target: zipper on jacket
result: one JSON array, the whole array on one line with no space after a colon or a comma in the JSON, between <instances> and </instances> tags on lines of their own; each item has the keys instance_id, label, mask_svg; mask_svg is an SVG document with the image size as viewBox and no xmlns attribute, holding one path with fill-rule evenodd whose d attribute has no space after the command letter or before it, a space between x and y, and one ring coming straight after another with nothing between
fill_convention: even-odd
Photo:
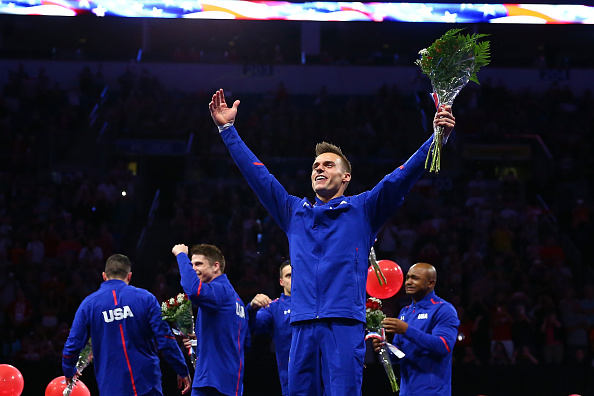
<instances>
[{"instance_id":1,"label":"zipper on jacket","mask_svg":"<svg viewBox=\"0 0 594 396\"><path fill-rule=\"evenodd\" d=\"M316 288L316 319L319 319L320 305L320 267L321 263L320 262L323 256L322 252L322 248L319 239L320 232L319 231L319 227L316 223L316 216L314 211L313 216L314 221L313 228L315 230L316 236L315 240L319 250L318 254L318 258L316 266L315 280Z\"/></svg>"},{"instance_id":2,"label":"zipper on jacket","mask_svg":"<svg viewBox=\"0 0 594 396\"><path fill-rule=\"evenodd\" d=\"M358 272L359 260L359 248L357 247L355 247L355 272L354 270L355 284L357 293L357 297L359 297L358 292L359 294L360 289L359 284Z\"/></svg>"}]
</instances>

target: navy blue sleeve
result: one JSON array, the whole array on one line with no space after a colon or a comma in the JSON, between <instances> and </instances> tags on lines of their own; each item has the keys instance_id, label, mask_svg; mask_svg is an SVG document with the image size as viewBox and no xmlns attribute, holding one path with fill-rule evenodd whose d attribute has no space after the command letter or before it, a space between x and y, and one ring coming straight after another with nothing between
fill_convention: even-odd
<instances>
[{"instance_id":1,"label":"navy blue sleeve","mask_svg":"<svg viewBox=\"0 0 594 396\"><path fill-rule=\"evenodd\" d=\"M393 334L393 339L391 343L398 348L402 350L402 339L403 339L401 334ZM401 319L406 313L407 307L403 307L399 313L397 317L397 318Z\"/></svg>"},{"instance_id":2,"label":"navy blue sleeve","mask_svg":"<svg viewBox=\"0 0 594 396\"><path fill-rule=\"evenodd\" d=\"M193 270L191 262L188 256L184 253L177 254L177 260L180 271L182 288L192 302L198 306L205 309L216 310L229 299L229 291L221 284L215 282L207 283L201 282L195 271Z\"/></svg>"},{"instance_id":3,"label":"navy blue sleeve","mask_svg":"<svg viewBox=\"0 0 594 396\"><path fill-rule=\"evenodd\" d=\"M71 378L77 373L76 366L80 352L87 343L90 336L90 332L88 328L84 300L76 312L72 326L68 337L63 349L62 361L63 373L66 378Z\"/></svg>"},{"instance_id":4,"label":"navy blue sleeve","mask_svg":"<svg viewBox=\"0 0 594 396\"><path fill-rule=\"evenodd\" d=\"M156 340L158 348L163 354L165 358L179 376L184 377L189 376L189 371L183 354L169 326L162 318L160 306L155 296L149 293L150 295L148 301L148 313L150 325Z\"/></svg>"},{"instance_id":5,"label":"navy blue sleeve","mask_svg":"<svg viewBox=\"0 0 594 396\"><path fill-rule=\"evenodd\" d=\"M405 196L425 171L424 166L427 154L433 138L432 135L405 163L386 176L371 190L367 193L366 198L365 205L373 233L377 233L384 224L402 204Z\"/></svg>"},{"instance_id":6,"label":"navy blue sleeve","mask_svg":"<svg viewBox=\"0 0 594 396\"><path fill-rule=\"evenodd\" d=\"M247 307L250 331L256 334L267 334L272 335L273 331L274 320L271 307L268 307L257 309L252 308L251 303Z\"/></svg>"},{"instance_id":7,"label":"navy blue sleeve","mask_svg":"<svg viewBox=\"0 0 594 396\"><path fill-rule=\"evenodd\" d=\"M288 230L292 205L301 199L288 194L286 190L249 149L239 136L235 128L233 126L221 132L221 136L229 151L233 159L245 178L249 185L256 194L263 205L269 212L279 225L285 232Z\"/></svg>"},{"instance_id":8,"label":"navy blue sleeve","mask_svg":"<svg viewBox=\"0 0 594 396\"><path fill-rule=\"evenodd\" d=\"M460 322L457 316L455 309L450 304L442 304L433 316L434 326L430 334L410 326L402 337L416 345L420 348L440 356L444 356L452 352L458 332L458 327Z\"/></svg>"},{"instance_id":9,"label":"navy blue sleeve","mask_svg":"<svg viewBox=\"0 0 594 396\"><path fill-rule=\"evenodd\" d=\"M251 331L248 322L248 328L246 329L246 333L244 343L244 349L245 349L249 350L251 347Z\"/></svg>"}]
</instances>

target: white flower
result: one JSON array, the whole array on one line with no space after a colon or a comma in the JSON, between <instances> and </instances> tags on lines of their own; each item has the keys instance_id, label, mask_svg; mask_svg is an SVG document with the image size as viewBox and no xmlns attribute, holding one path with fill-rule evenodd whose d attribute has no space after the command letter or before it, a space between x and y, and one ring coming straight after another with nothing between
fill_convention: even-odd
<instances>
[{"instance_id":1,"label":"white flower","mask_svg":"<svg viewBox=\"0 0 594 396\"><path fill-rule=\"evenodd\" d=\"M170 298L169 301L170 304L174 304L175 303L175 299L174 298Z\"/></svg>"},{"instance_id":2,"label":"white flower","mask_svg":"<svg viewBox=\"0 0 594 396\"><path fill-rule=\"evenodd\" d=\"M424 56L428 54L428 51L425 47L423 50L422 48L419 52L419 55Z\"/></svg>"},{"instance_id":3,"label":"white flower","mask_svg":"<svg viewBox=\"0 0 594 396\"><path fill-rule=\"evenodd\" d=\"M164 301L161 305L161 309L164 310L168 309L167 308L167 303L165 302Z\"/></svg>"},{"instance_id":4,"label":"white flower","mask_svg":"<svg viewBox=\"0 0 594 396\"><path fill-rule=\"evenodd\" d=\"M382 301L379 299L374 297L370 297L369 300L378 304L381 309L382 306Z\"/></svg>"},{"instance_id":5,"label":"white flower","mask_svg":"<svg viewBox=\"0 0 594 396\"><path fill-rule=\"evenodd\" d=\"M184 295L185 294L179 293L177 297L177 302L180 304L184 302Z\"/></svg>"}]
</instances>

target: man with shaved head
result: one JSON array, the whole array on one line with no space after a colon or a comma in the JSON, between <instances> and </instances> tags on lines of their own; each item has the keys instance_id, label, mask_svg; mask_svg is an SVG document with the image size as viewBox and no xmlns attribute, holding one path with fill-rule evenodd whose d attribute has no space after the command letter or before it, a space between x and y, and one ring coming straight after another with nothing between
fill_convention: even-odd
<instances>
[{"instance_id":1,"label":"man with shaved head","mask_svg":"<svg viewBox=\"0 0 594 396\"><path fill-rule=\"evenodd\" d=\"M389 339L393 337L393 344L406 354L400 361L401 369L401 383L400 396L417 395L451 395L451 378L452 352L456 339L460 322L455 309L453 305L437 296L434 291L437 277L435 267L427 263L417 263L410 268L406 276L405 287L405 293L413 298L411 304L403 308L397 318L385 318L383 324ZM380 341L374 339L374 347L379 351Z\"/></svg>"},{"instance_id":2,"label":"man with shaved head","mask_svg":"<svg viewBox=\"0 0 594 396\"><path fill-rule=\"evenodd\" d=\"M182 390L182 395L191 391L191 379L185 358L176 341L168 324L162 320L161 307L155 296L146 290L129 285L132 275L130 258L121 254L113 254L107 259L102 277L104 281L98 290L86 297L79 307L75 315L68 338L64 345L62 361L63 371L68 382L79 375L76 365L80 352L90 338L92 339L93 361L97 383L101 395L136 396L162 396L160 355L166 359L178 375L178 385Z\"/></svg>"}]
</instances>

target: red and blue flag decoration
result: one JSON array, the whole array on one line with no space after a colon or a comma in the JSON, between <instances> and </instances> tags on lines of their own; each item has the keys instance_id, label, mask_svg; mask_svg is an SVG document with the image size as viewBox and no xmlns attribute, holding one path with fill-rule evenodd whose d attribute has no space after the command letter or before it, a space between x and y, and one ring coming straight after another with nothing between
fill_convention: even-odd
<instances>
[{"instance_id":1,"label":"red and blue flag decoration","mask_svg":"<svg viewBox=\"0 0 594 396\"><path fill-rule=\"evenodd\" d=\"M62 16L94 15L98 17L131 17L156 18L267 20L320 21L367 21L380 22L385 21L451 23L503 23L526 24L594 24L594 7L582 5L528 4L407 3L317 2L294 3L283 1L246 1L224 0L199 1L193 0L136 0L124 1L100 0L0 0L0 14Z\"/></svg>"}]
</instances>

